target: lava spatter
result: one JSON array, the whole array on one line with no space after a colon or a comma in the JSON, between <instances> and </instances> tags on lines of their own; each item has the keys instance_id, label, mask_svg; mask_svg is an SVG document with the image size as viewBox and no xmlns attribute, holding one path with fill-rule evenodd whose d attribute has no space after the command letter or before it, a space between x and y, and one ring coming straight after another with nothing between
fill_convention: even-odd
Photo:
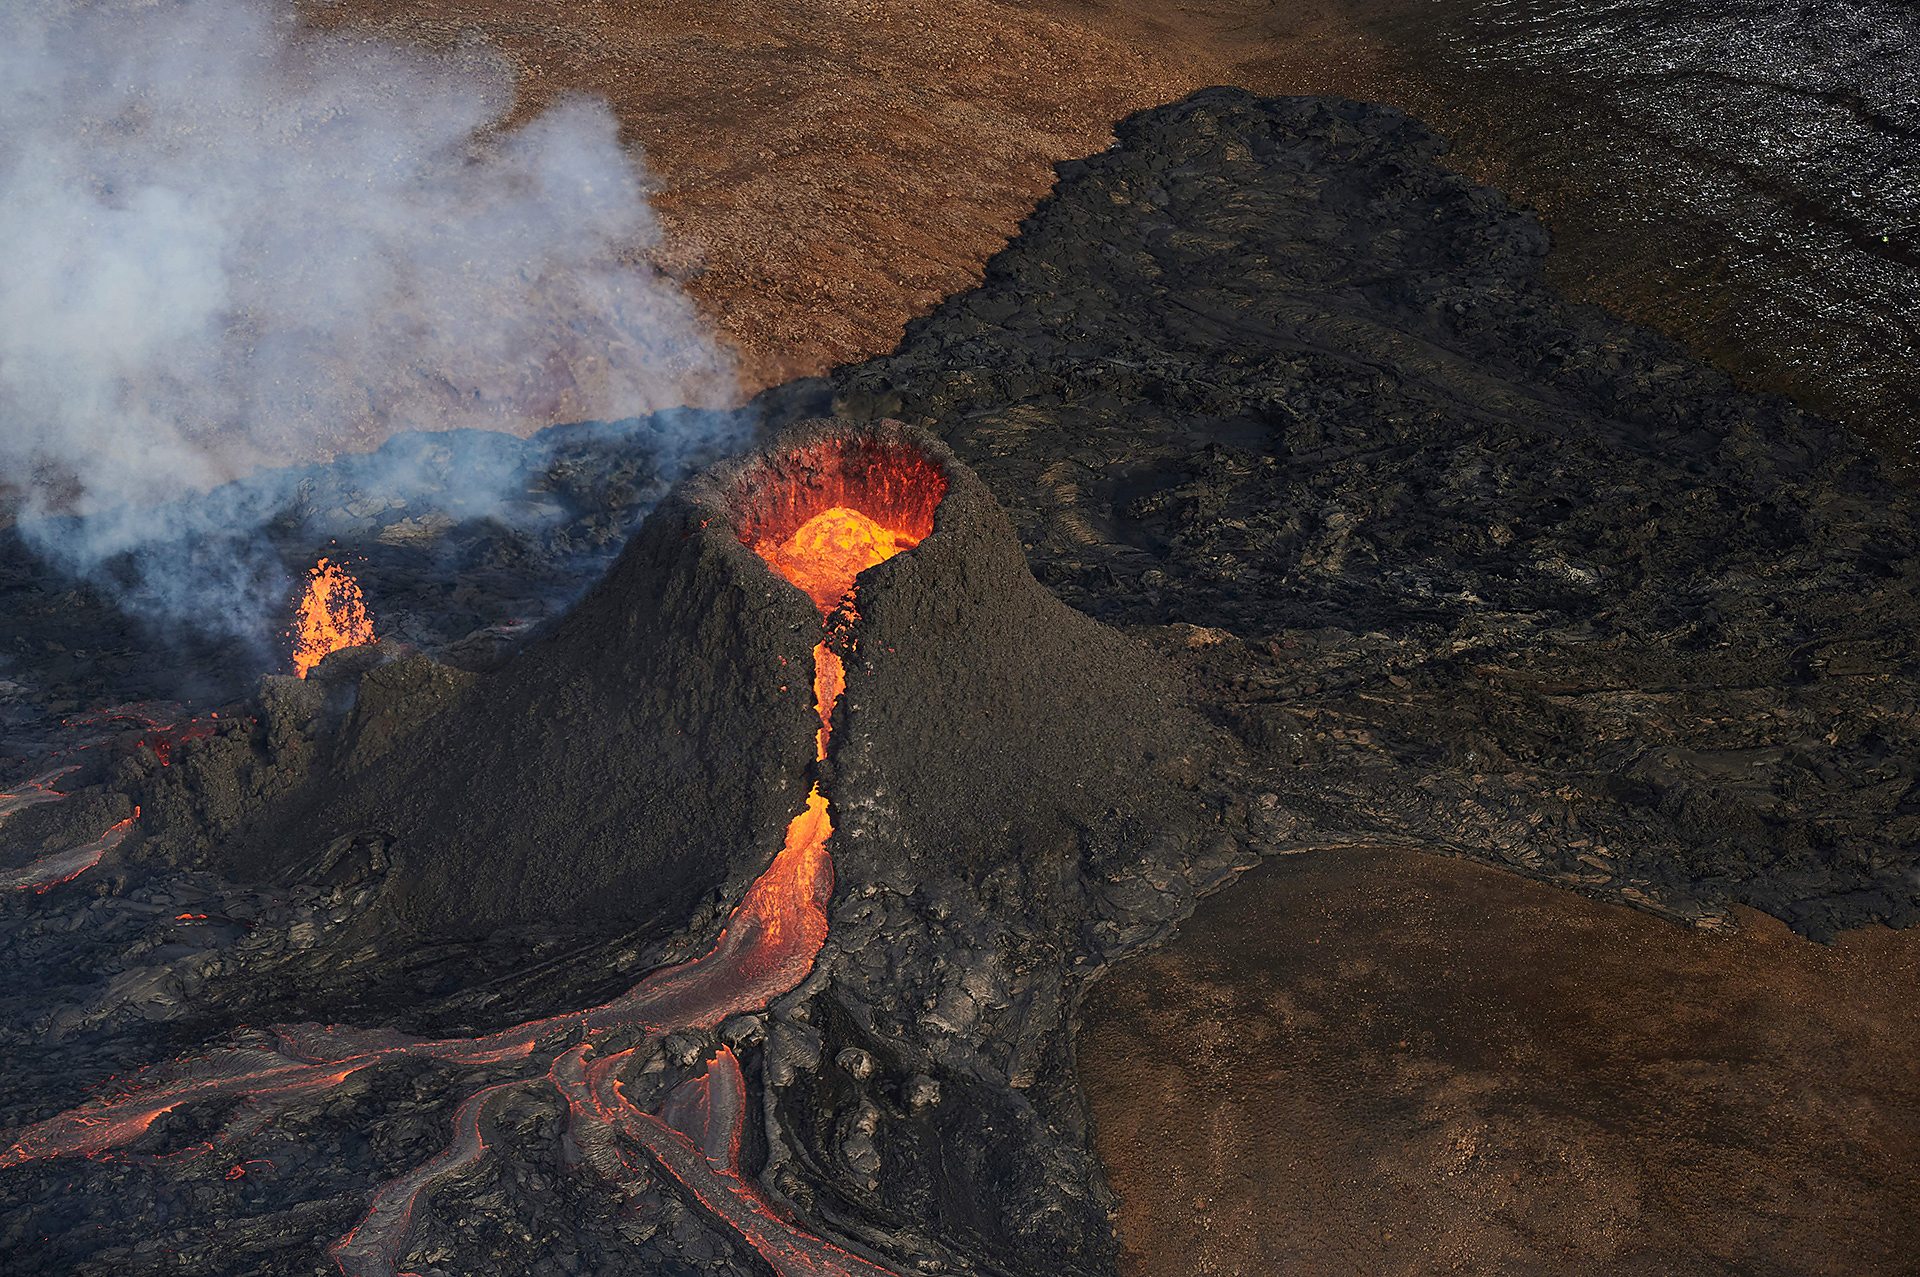
<instances>
[{"instance_id":1,"label":"lava spatter","mask_svg":"<svg viewBox=\"0 0 1920 1277\"><path fill-rule=\"evenodd\" d=\"M323 557L309 573L305 590L297 608L292 632L292 658L297 674L304 679L319 662L334 651L375 642L375 634L358 582L342 567Z\"/></svg>"},{"instance_id":2,"label":"lava spatter","mask_svg":"<svg viewBox=\"0 0 1920 1277\"><path fill-rule=\"evenodd\" d=\"M764 540L755 545L756 552L778 572L809 595L823 613L830 613L850 595L858 573L918 544L919 538L905 531L889 528L858 510L837 505L810 518L783 541Z\"/></svg>"},{"instance_id":3,"label":"lava spatter","mask_svg":"<svg viewBox=\"0 0 1920 1277\"><path fill-rule=\"evenodd\" d=\"M731 1015L762 1009L805 979L826 939L833 878L831 803L816 782L768 868L751 884L708 953L652 972L621 996L598 1007L524 1023L480 1037L426 1041L390 1031L301 1024L253 1036L247 1045L148 1069L123 1090L22 1129L0 1156L0 1167L65 1155L104 1156L139 1139L159 1117L184 1105L217 1102L234 1104L238 1117L217 1140L235 1138L293 1101L327 1091L366 1069L406 1060L430 1060L456 1066L527 1070L470 1094L454 1112L449 1146L426 1163L379 1188L360 1222L328 1250L345 1277L392 1277L409 1250L422 1199L435 1185L470 1169L486 1156L488 1108L509 1089L549 1084L568 1102L573 1140L604 1180L631 1188L640 1174L620 1150L632 1145L783 1277L882 1277L888 1271L823 1240L783 1217L742 1172L738 1158L746 1107L743 1076L733 1053L722 1049L705 1073L668 1097L664 1117L643 1111L625 1096L625 1066L643 1061L666 1034L681 1029L711 1030ZM778 517L741 527L742 536L770 567L812 597L828 631L853 603L857 575L925 538L945 483L921 457L919 468L838 466L828 491L769 490L764 499ZM816 758L825 759L846 670L829 633L815 647ZM865 509L855 482L863 474L873 480L876 500ZM597 1056L617 1033L633 1046ZM564 1052L545 1046L562 1037L575 1043Z\"/></svg>"}]
</instances>

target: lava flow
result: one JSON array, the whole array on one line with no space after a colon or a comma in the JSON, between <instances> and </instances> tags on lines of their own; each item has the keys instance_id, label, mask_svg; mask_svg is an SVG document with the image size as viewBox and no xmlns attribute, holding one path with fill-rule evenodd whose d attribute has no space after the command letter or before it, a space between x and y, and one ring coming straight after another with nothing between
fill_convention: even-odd
<instances>
[{"instance_id":1,"label":"lava flow","mask_svg":"<svg viewBox=\"0 0 1920 1277\"><path fill-rule=\"evenodd\" d=\"M20 789L10 792L0 793L0 822L25 807L61 800L66 795L53 788L53 784L62 777L78 769L74 765L54 770L20 783Z\"/></svg>"},{"instance_id":2,"label":"lava flow","mask_svg":"<svg viewBox=\"0 0 1920 1277\"><path fill-rule=\"evenodd\" d=\"M860 572L918 544L918 538L905 531L886 527L858 510L837 505L810 518L783 541L760 540L754 550L775 569L810 596L823 613L831 614L851 591L853 581Z\"/></svg>"},{"instance_id":3,"label":"lava flow","mask_svg":"<svg viewBox=\"0 0 1920 1277\"><path fill-rule=\"evenodd\" d=\"M43 893L74 879L95 866L129 834L139 815L138 807L133 816L117 822L96 838L68 850L47 855L17 869L0 870L0 890L32 890Z\"/></svg>"},{"instance_id":4,"label":"lava flow","mask_svg":"<svg viewBox=\"0 0 1920 1277\"><path fill-rule=\"evenodd\" d=\"M706 955L651 972L622 996L595 1008L529 1022L476 1038L423 1040L389 1031L300 1024L249 1037L249 1044L152 1068L136 1076L128 1089L27 1127L0 1156L0 1167L63 1155L102 1155L138 1139L161 1116L185 1105L221 1101L235 1112L222 1140L241 1136L291 1101L325 1091L367 1068L409 1059L475 1067L529 1066L546 1046L544 1063L471 1094L454 1112L454 1140L436 1158L378 1189L362 1221L328 1249L345 1277L393 1277L410 1247L418 1206L432 1187L486 1157L488 1107L515 1088L550 1085L568 1102L570 1140L597 1173L623 1194L642 1190L647 1176L620 1152L632 1145L783 1277L884 1277L889 1272L788 1222L741 1170L738 1151L746 1107L739 1062L723 1047L704 1074L671 1093L658 1116L626 1098L625 1067L642 1064L665 1035L677 1029L711 1030L731 1015L760 1010L804 980L826 939L834 868L826 844L834 831L827 797L816 782L768 868L753 882ZM863 464L858 443L841 455L802 459L803 483L777 481L755 493L739 534L771 567L814 600L829 631L851 614L857 575L928 536L946 478L916 453L891 466ZM845 670L828 637L814 648L818 757L824 760ZM595 1055L613 1033L640 1034L626 1049Z\"/></svg>"},{"instance_id":5,"label":"lava flow","mask_svg":"<svg viewBox=\"0 0 1920 1277\"><path fill-rule=\"evenodd\" d=\"M323 557L309 573L306 589L296 611L292 640L292 659L299 677L305 678L314 666L334 651L375 642L375 635L359 585L345 569Z\"/></svg>"},{"instance_id":6,"label":"lava flow","mask_svg":"<svg viewBox=\"0 0 1920 1277\"><path fill-rule=\"evenodd\" d=\"M43 893L72 880L99 863L104 856L126 838L139 814L137 807L133 817L115 823L96 838L76 847L47 855L20 867L0 870L0 890L32 890ZM0 794L0 822L26 807L60 800L67 796L53 788L54 781L78 768L66 767L23 782L19 790Z\"/></svg>"}]
</instances>

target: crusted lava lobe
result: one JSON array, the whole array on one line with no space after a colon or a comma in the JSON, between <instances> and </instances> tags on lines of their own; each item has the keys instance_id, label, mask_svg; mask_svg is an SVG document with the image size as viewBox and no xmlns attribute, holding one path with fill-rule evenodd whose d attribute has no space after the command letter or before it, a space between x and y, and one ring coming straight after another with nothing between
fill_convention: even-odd
<instances>
[{"instance_id":1,"label":"crusted lava lobe","mask_svg":"<svg viewBox=\"0 0 1920 1277\"><path fill-rule=\"evenodd\" d=\"M1543 278L1549 237L1534 218L1436 162L1446 145L1418 122L1383 106L1215 89L1122 122L1113 149L1063 166L1055 189L971 291L912 325L897 353L837 373L820 397L843 415L896 417L935 429L992 489L1049 589L1106 623L1147 627L1191 673L1197 700L1251 752L1258 771L1239 780L1271 851L1384 841L1461 854L1698 925L1730 926L1729 904L1765 909L1815 938L1870 923L1920 922L1920 523L1914 503L1855 436L1782 400L1746 394L1660 337L1555 295Z\"/></svg>"}]
</instances>

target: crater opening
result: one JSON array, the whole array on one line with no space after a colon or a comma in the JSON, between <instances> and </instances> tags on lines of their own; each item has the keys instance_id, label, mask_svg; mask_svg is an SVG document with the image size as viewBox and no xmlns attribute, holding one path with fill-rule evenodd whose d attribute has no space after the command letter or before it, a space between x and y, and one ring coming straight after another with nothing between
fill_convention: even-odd
<instances>
[{"instance_id":1,"label":"crater opening","mask_svg":"<svg viewBox=\"0 0 1920 1277\"><path fill-rule=\"evenodd\" d=\"M733 499L739 538L780 574L807 594L826 617L845 603L860 572L918 544L932 533L935 513L948 488L947 478L940 468L911 443L867 436L821 440L751 465L738 479Z\"/></svg>"}]
</instances>

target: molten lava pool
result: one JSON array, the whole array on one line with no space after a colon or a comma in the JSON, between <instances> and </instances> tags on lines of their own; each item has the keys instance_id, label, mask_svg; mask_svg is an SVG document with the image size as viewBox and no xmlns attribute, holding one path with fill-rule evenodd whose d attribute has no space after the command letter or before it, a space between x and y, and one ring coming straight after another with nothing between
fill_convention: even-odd
<instances>
[{"instance_id":1,"label":"molten lava pool","mask_svg":"<svg viewBox=\"0 0 1920 1277\"><path fill-rule=\"evenodd\" d=\"M810 596L825 616L831 614L852 592L854 579L866 569L918 544L919 538L907 531L886 527L859 510L836 505L808 519L785 541L764 540L755 545L756 552L774 569Z\"/></svg>"}]
</instances>

